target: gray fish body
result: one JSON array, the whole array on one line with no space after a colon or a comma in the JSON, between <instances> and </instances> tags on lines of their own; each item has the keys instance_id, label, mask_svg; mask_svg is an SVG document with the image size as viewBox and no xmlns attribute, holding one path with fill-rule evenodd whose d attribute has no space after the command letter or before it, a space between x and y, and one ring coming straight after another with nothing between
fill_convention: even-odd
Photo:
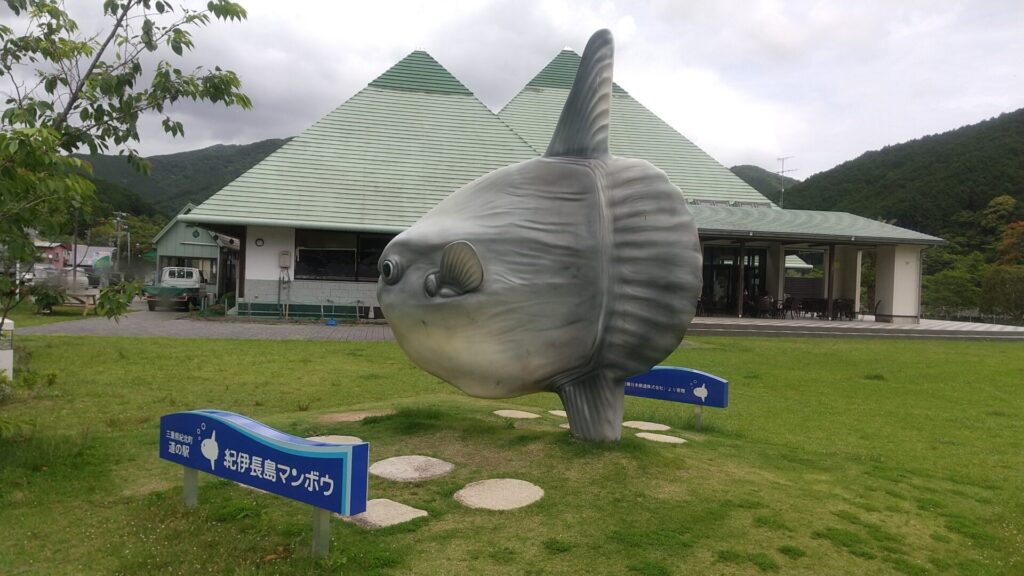
<instances>
[{"instance_id":1,"label":"gray fish body","mask_svg":"<svg viewBox=\"0 0 1024 576\"><path fill-rule=\"evenodd\" d=\"M600 97L591 97L581 119L566 121L566 111L546 156L496 170L456 191L388 245L381 258L382 277L378 289L379 299L400 346L417 365L475 397L504 398L542 391L558 392L565 405L573 434L585 440L616 440L620 436L624 379L656 365L677 347L693 314L701 282L701 257L695 226L681 194L665 174L646 161L610 156L606 146L607 105L600 111ZM579 74L586 74L587 55L594 53L590 40ZM610 94L610 54L605 79ZM579 145L581 129L587 142Z\"/></svg>"}]
</instances>

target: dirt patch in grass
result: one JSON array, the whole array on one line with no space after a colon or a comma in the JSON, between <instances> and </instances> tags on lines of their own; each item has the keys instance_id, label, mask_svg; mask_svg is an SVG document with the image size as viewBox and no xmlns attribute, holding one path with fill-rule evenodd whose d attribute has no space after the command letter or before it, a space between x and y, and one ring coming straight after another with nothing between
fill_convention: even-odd
<instances>
[{"instance_id":1,"label":"dirt patch in grass","mask_svg":"<svg viewBox=\"0 0 1024 576\"><path fill-rule=\"evenodd\" d=\"M355 411L325 414L317 417L318 422L327 424L356 422L364 420L369 417L375 417L386 416L395 414L395 411L391 409L376 410Z\"/></svg>"}]
</instances>

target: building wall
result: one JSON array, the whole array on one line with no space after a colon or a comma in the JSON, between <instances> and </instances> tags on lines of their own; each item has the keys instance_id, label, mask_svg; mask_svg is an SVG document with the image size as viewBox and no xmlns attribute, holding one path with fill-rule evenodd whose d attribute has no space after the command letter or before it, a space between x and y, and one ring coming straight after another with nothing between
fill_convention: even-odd
<instances>
[{"instance_id":1,"label":"building wall","mask_svg":"<svg viewBox=\"0 0 1024 576\"><path fill-rule=\"evenodd\" d=\"M330 305L354 304L358 301L360 305L378 307L375 282L353 282L294 280L294 228L247 227L246 237L245 268L245 302L275 304L287 304ZM282 276L278 257L283 250L289 253L290 264L287 275L287 283L281 283ZM263 239L263 247L256 246L256 239Z\"/></svg>"},{"instance_id":2,"label":"building wall","mask_svg":"<svg viewBox=\"0 0 1024 576\"><path fill-rule=\"evenodd\" d=\"M173 256L189 258L204 258L217 259L219 252L219 248L209 231L183 222L176 222L160 239L155 246L160 257ZM199 233L197 238L195 232Z\"/></svg>"},{"instance_id":3,"label":"building wall","mask_svg":"<svg viewBox=\"0 0 1024 576\"><path fill-rule=\"evenodd\" d=\"M245 273L247 282L251 280L272 280L276 283L281 277L281 268L279 264L279 254L283 251L287 251L291 260L288 270L288 279L292 278L294 267L294 229L250 226L246 233ZM262 247L256 244L262 240ZM248 297L248 283L246 287Z\"/></svg>"},{"instance_id":4,"label":"building wall","mask_svg":"<svg viewBox=\"0 0 1024 576\"><path fill-rule=\"evenodd\" d=\"M876 320L897 323L917 323L920 317L921 259L922 246L906 245L879 246L876 251L876 284L875 297L878 302Z\"/></svg>"}]
</instances>

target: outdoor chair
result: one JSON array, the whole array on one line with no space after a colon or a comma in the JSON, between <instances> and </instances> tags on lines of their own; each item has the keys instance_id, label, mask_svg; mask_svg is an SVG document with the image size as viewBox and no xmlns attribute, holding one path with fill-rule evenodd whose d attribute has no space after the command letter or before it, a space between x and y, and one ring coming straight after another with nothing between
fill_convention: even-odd
<instances>
[{"instance_id":1,"label":"outdoor chair","mask_svg":"<svg viewBox=\"0 0 1024 576\"><path fill-rule=\"evenodd\" d=\"M792 320L794 317L794 301L793 297L786 297L781 305L778 309L779 317L784 319L787 313Z\"/></svg>"}]
</instances>

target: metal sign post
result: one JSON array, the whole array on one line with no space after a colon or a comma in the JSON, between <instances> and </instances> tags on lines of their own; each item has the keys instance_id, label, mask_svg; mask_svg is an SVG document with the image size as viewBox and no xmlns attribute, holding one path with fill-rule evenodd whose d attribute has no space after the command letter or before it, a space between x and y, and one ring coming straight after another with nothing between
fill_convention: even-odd
<instances>
[{"instance_id":1,"label":"metal sign post","mask_svg":"<svg viewBox=\"0 0 1024 576\"><path fill-rule=\"evenodd\" d=\"M198 501L198 471L192 468L183 466L183 482L184 504L186 508L192 508L196 506Z\"/></svg>"},{"instance_id":2,"label":"metal sign post","mask_svg":"<svg viewBox=\"0 0 1024 576\"><path fill-rule=\"evenodd\" d=\"M238 414L215 410L199 410L169 414L161 417L160 458L184 466L184 505L189 508L196 506L198 498L198 470L313 506L313 557L320 558L326 556L329 550L331 512L347 516L366 511L369 458L368 443L338 444L313 441L286 434Z\"/></svg>"}]
</instances>

